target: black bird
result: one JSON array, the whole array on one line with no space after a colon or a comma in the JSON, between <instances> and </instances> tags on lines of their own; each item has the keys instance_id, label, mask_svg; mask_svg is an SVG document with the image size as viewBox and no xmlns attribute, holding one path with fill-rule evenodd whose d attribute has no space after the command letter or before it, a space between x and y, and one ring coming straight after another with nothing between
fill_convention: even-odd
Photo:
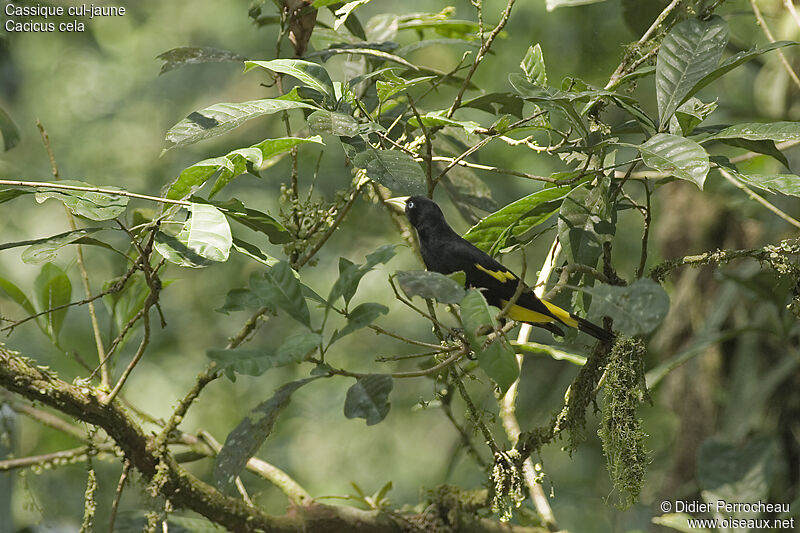
<instances>
[{"instance_id":1,"label":"black bird","mask_svg":"<svg viewBox=\"0 0 800 533\"><path fill-rule=\"evenodd\" d=\"M461 237L450 227L438 205L427 197L413 196L392 198L386 201L403 210L418 234L422 257L428 270L445 274L461 271L465 272L467 286L481 289L488 304L503 309L516 293L520 280L516 275L494 259ZM604 342L611 342L614 337L612 333L549 302L541 300L526 285L517 299L507 312L507 317L513 320L539 326L557 334L564 335L557 323L576 328Z\"/></svg>"}]
</instances>

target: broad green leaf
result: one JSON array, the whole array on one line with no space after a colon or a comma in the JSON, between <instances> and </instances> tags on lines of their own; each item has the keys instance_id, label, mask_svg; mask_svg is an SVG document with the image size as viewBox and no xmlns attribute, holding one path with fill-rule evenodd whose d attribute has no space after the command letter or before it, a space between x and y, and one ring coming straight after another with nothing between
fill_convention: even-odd
<instances>
[{"instance_id":1,"label":"broad green leaf","mask_svg":"<svg viewBox=\"0 0 800 533\"><path fill-rule=\"evenodd\" d=\"M164 62L158 75L161 75L179 67L191 64L197 64L217 62L244 62L246 58L231 51L208 47L177 47L166 51L156 57Z\"/></svg>"},{"instance_id":2,"label":"broad green leaf","mask_svg":"<svg viewBox=\"0 0 800 533\"><path fill-rule=\"evenodd\" d=\"M8 151L18 144L20 139L20 134L19 129L11 118L4 109L0 106L0 137L2 137L3 145L3 151Z\"/></svg>"},{"instance_id":3,"label":"broad green leaf","mask_svg":"<svg viewBox=\"0 0 800 533\"><path fill-rule=\"evenodd\" d=\"M51 237L37 240L37 242L31 244L27 249L23 251L21 258L23 262L30 264L36 264L53 261L57 253L60 249L68 245L78 243L87 236L102 230L104 228L82 228ZM8 245L2 245L1 250Z\"/></svg>"},{"instance_id":4,"label":"broad green leaf","mask_svg":"<svg viewBox=\"0 0 800 533\"><path fill-rule=\"evenodd\" d=\"M170 186L165 197L171 199L183 199L189 196L195 192L210 178L219 171L228 171L232 176L235 170L232 162L226 157L217 157L200 161L185 169L181 173Z\"/></svg>"},{"instance_id":5,"label":"broad green leaf","mask_svg":"<svg viewBox=\"0 0 800 533\"><path fill-rule=\"evenodd\" d=\"M702 78L684 98L688 98L718 78L742 64L749 61L762 54L770 51L788 46L793 46L800 43L793 41L777 41L775 42L766 44L762 46L757 46L748 50L740 52L730 57L724 61L714 70Z\"/></svg>"},{"instance_id":6,"label":"broad green leaf","mask_svg":"<svg viewBox=\"0 0 800 533\"><path fill-rule=\"evenodd\" d=\"M772 157L789 169L789 163L786 157L777 147L774 141L768 140L750 140L737 138L731 139L721 139L720 142L727 145L745 149L745 150L766 155Z\"/></svg>"},{"instance_id":7,"label":"broad green leaf","mask_svg":"<svg viewBox=\"0 0 800 533\"><path fill-rule=\"evenodd\" d=\"M545 65L541 47L539 43L529 47L520 65L528 81L536 85L547 86L547 77Z\"/></svg>"},{"instance_id":8,"label":"broad green leaf","mask_svg":"<svg viewBox=\"0 0 800 533\"><path fill-rule=\"evenodd\" d=\"M496 210L498 206L492 197L491 189L471 169L457 165L448 171L440 181L445 188L454 205L465 220L473 225L482 218L474 212L473 207L488 212ZM445 167L442 165L435 165L434 168L440 171Z\"/></svg>"},{"instance_id":9,"label":"broad green leaf","mask_svg":"<svg viewBox=\"0 0 800 533\"><path fill-rule=\"evenodd\" d=\"M316 133L325 133L337 136L343 136L350 137L356 135L359 131L359 124L357 120L351 116L343 113L325 110L317 110L307 117L307 121L309 128Z\"/></svg>"},{"instance_id":10,"label":"broad green leaf","mask_svg":"<svg viewBox=\"0 0 800 533\"><path fill-rule=\"evenodd\" d=\"M595 266L602 254L602 243L609 239L615 230L612 218L614 213L610 213L605 198L607 191L606 181L590 189L586 186L581 186L574 189L563 199L559 212L558 227L558 233L561 244L568 262Z\"/></svg>"},{"instance_id":11,"label":"broad green leaf","mask_svg":"<svg viewBox=\"0 0 800 533\"><path fill-rule=\"evenodd\" d=\"M393 387L393 380L391 376L384 374L373 374L358 379L355 384L350 387L347 392L344 407L344 413L347 418L364 418L367 425L373 425L383 421L391 408L388 397Z\"/></svg>"},{"instance_id":12,"label":"broad green leaf","mask_svg":"<svg viewBox=\"0 0 800 533\"><path fill-rule=\"evenodd\" d=\"M454 45L466 46L473 48L480 48L480 43L465 39L453 38L439 38L437 39L426 39L414 41L397 49L396 52L399 56L407 57L411 54L421 49L433 46Z\"/></svg>"},{"instance_id":13,"label":"broad green leaf","mask_svg":"<svg viewBox=\"0 0 800 533\"><path fill-rule=\"evenodd\" d=\"M477 354L478 363L481 368L497 385L501 394L504 394L519 376L520 369L516 357L514 350L509 346L505 338L502 337L493 341L488 347Z\"/></svg>"},{"instance_id":14,"label":"broad green leaf","mask_svg":"<svg viewBox=\"0 0 800 533\"><path fill-rule=\"evenodd\" d=\"M405 21L398 23L398 30L413 29L411 30L433 29L436 33L449 38L476 38L480 29L477 23L469 20L443 19L425 19L419 18Z\"/></svg>"},{"instance_id":15,"label":"broad green leaf","mask_svg":"<svg viewBox=\"0 0 800 533\"><path fill-rule=\"evenodd\" d=\"M209 358L217 362L219 366L231 380L235 381L235 374L254 376L259 376L271 368L303 361L307 355L318 347L322 337L315 333L305 331L288 336L275 352L271 353L264 350L246 349L214 349L207 351Z\"/></svg>"},{"instance_id":16,"label":"broad green leaf","mask_svg":"<svg viewBox=\"0 0 800 533\"><path fill-rule=\"evenodd\" d=\"M590 288L584 288L592 297L590 316L592 320L599 320L606 315L614 319L614 329L630 336L649 334L664 320L669 308L669 297L661 285L649 279L642 278L627 286L615 286L603 284Z\"/></svg>"},{"instance_id":17,"label":"broad green leaf","mask_svg":"<svg viewBox=\"0 0 800 533\"><path fill-rule=\"evenodd\" d=\"M71 282L65 272L53 263L45 263L36 278L34 284L34 288L39 309L45 311L70 303L72 292ZM50 338L56 343L67 312L69 307L50 312L45 315L46 330Z\"/></svg>"},{"instance_id":18,"label":"broad green leaf","mask_svg":"<svg viewBox=\"0 0 800 533\"><path fill-rule=\"evenodd\" d=\"M776 122L774 123L743 123L730 126L707 138L703 141L726 139L765 140L770 140L779 142L800 140L800 122Z\"/></svg>"},{"instance_id":19,"label":"broad green leaf","mask_svg":"<svg viewBox=\"0 0 800 533\"><path fill-rule=\"evenodd\" d=\"M418 71L423 70L400 56L378 48L378 46L372 47L366 47L363 42L350 45L335 45L320 51L309 54L305 57L316 55L321 55L324 62L334 55L346 54L347 55L360 55L384 61L389 61L399 64L412 71Z\"/></svg>"},{"instance_id":20,"label":"broad green leaf","mask_svg":"<svg viewBox=\"0 0 800 533\"><path fill-rule=\"evenodd\" d=\"M558 8L565 7L572 7L591 4L601 2L606 0L546 0L546 7L547 11L552 11Z\"/></svg>"},{"instance_id":21,"label":"broad green leaf","mask_svg":"<svg viewBox=\"0 0 800 533\"><path fill-rule=\"evenodd\" d=\"M226 155L225 159L230 163L220 167L220 174L210 192L209 197L213 197L236 177L246 172L248 168L248 162L256 171L266 169L277 156L284 154L299 145L309 143L324 144L320 136L314 136L309 138L291 137L285 138L267 139L248 148L235 150Z\"/></svg>"},{"instance_id":22,"label":"broad green leaf","mask_svg":"<svg viewBox=\"0 0 800 533\"><path fill-rule=\"evenodd\" d=\"M460 302L465 295L465 291L464 286L452 279L440 273L429 271L401 271L396 273L396 278L400 287L406 295L410 298L417 296L428 299L433 299L445 304L456 304Z\"/></svg>"},{"instance_id":23,"label":"broad green leaf","mask_svg":"<svg viewBox=\"0 0 800 533\"><path fill-rule=\"evenodd\" d=\"M735 177L749 185L771 192L784 194L794 196L800 196L800 176L789 174L759 175L746 174L739 172L734 172L730 169L725 169L735 174Z\"/></svg>"},{"instance_id":24,"label":"broad green leaf","mask_svg":"<svg viewBox=\"0 0 800 533\"><path fill-rule=\"evenodd\" d=\"M781 460L778 443L770 435L752 436L746 443L729 443L717 438L706 439L700 447L697 460L697 480L702 490L701 494L704 500L714 505L719 499L727 502L752 503L766 500L770 492L770 488L780 468ZM729 516L740 519L755 518L760 514L757 510L748 512L744 510L738 511L730 511Z\"/></svg>"},{"instance_id":25,"label":"broad green leaf","mask_svg":"<svg viewBox=\"0 0 800 533\"><path fill-rule=\"evenodd\" d=\"M251 279L251 287L266 305L280 307L296 320L309 327L311 323L309 310L303 294L301 283L295 276L294 272L288 262L282 260L273 267L267 270L262 278Z\"/></svg>"},{"instance_id":26,"label":"broad green leaf","mask_svg":"<svg viewBox=\"0 0 800 533\"><path fill-rule=\"evenodd\" d=\"M705 120L717 107L716 101L705 104L697 98L690 98L680 106L670 120L670 133L686 136L690 135L696 126Z\"/></svg>"},{"instance_id":27,"label":"broad green leaf","mask_svg":"<svg viewBox=\"0 0 800 533\"><path fill-rule=\"evenodd\" d=\"M483 95L464 101L461 107L467 107L481 110L494 115L500 115L507 114L518 118L522 118L525 101L519 94L507 92L508 93L491 93Z\"/></svg>"},{"instance_id":28,"label":"broad green leaf","mask_svg":"<svg viewBox=\"0 0 800 533\"><path fill-rule=\"evenodd\" d=\"M504 338L496 339L488 347L484 348L487 333L491 332L497 325L495 318L497 311L489 307L480 291L473 289L469 289L460 304L461 318L465 333L472 349L476 353L479 365L498 386L503 394L519 376L519 367L514 352L506 342Z\"/></svg>"},{"instance_id":29,"label":"broad green leaf","mask_svg":"<svg viewBox=\"0 0 800 533\"><path fill-rule=\"evenodd\" d=\"M335 11L336 18L334 22L334 30L338 30L345 23L352 12L355 9L370 2L372 0L351 0Z\"/></svg>"},{"instance_id":30,"label":"broad green leaf","mask_svg":"<svg viewBox=\"0 0 800 533\"><path fill-rule=\"evenodd\" d=\"M237 238L233 238L232 243L232 247L237 251L252 258L253 259L269 267L273 266L279 262L279 260L265 253L259 248L252 244Z\"/></svg>"},{"instance_id":31,"label":"broad green leaf","mask_svg":"<svg viewBox=\"0 0 800 533\"><path fill-rule=\"evenodd\" d=\"M693 182L702 190L707 175L710 168L709 156L703 147L692 140L679 136L663 133L659 133L650 138L643 144L636 147L642 155L643 162L649 167L656 170L669 173L675 177Z\"/></svg>"},{"instance_id":32,"label":"broad green leaf","mask_svg":"<svg viewBox=\"0 0 800 533\"><path fill-rule=\"evenodd\" d=\"M312 381L317 378L308 378L288 383L277 390L273 396L253 409L227 437L224 445L217 456L214 467L214 478L217 486L223 493L232 493L235 479L241 473L248 461L257 451L268 437L280 413L290 403L291 395L300 387Z\"/></svg>"},{"instance_id":33,"label":"broad green leaf","mask_svg":"<svg viewBox=\"0 0 800 533\"><path fill-rule=\"evenodd\" d=\"M128 201L126 196L66 189L60 189L55 186L52 190L42 189L35 193L36 202L41 203L50 198L54 198L64 203L73 214L96 221L108 220L117 217L125 211ZM71 180L61 180L57 184L79 187L99 188L109 190L123 190L112 186L104 186L100 187L87 183Z\"/></svg>"},{"instance_id":34,"label":"broad green leaf","mask_svg":"<svg viewBox=\"0 0 800 533\"><path fill-rule=\"evenodd\" d=\"M5 294L24 309L30 316L36 314L36 310L33 305L21 289L20 289L12 282L0 276L0 294Z\"/></svg>"},{"instance_id":35,"label":"broad green leaf","mask_svg":"<svg viewBox=\"0 0 800 533\"><path fill-rule=\"evenodd\" d=\"M220 308L216 309L216 311L224 314L228 314L231 312L252 309L257 309L262 306L257 295L248 289L242 288L231 289L227 294L224 305Z\"/></svg>"},{"instance_id":36,"label":"broad green leaf","mask_svg":"<svg viewBox=\"0 0 800 533\"><path fill-rule=\"evenodd\" d=\"M268 236L270 242L274 244L283 244L291 241L291 236L283 225L268 214L252 209L246 208L242 202L235 198L214 204L221 209L226 216L247 227L255 231L263 233Z\"/></svg>"},{"instance_id":37,"label":"broad green leaf","mask_svg":"<svg viewBox=\"0 0 800 533\"><path fill-rule=\"evenodd\" d=\"M329 304L334 304L339 297L343 297L347 305L354 295L363 276L374 268L377 264L384 264L390 260L395 254L395 245L383 245L374 252L367 255L365 264L361 265L355 264L345 258L340 258L339 263L339 276L331 289L328 299Z\"/></svg>"},{"instance_id":38,"label":"broad green leaf","mask_svg":"<svg viewBox=\"0 0 800 533\"><path fill-rule=\"evenodd\" d=\"M245 61L245 72L255 67L259 67L294 77L304 85L318 91L323 94L332 99L334 98L333 82L325 68L318 64L297 59L277 59L269 61Z\"/></svg>"},{"instance_id":39,"label":"broad green leaf","mask_svg":"<svg viewBox=\"0 0 800 533\"><path fill-rule=\"evenodd\" d=\"M425 76L407 80L399 77L389 70L381 75L383 79L376 82L376 89L379 100L383 103L398 93L407 91L410 88L419 84L435 79L435 76Z\"/></svg>"},{"instance_id":40,"label":"broad green leaf","mask_svg":"<svg viewBox=\"0 0 800 533\"><path fill-rule=\"evenodd\" d=\"M369 325L382 315L387 314L389 310L386 306L376 303L363 303L348 313L346 326L333 335L332 342Z\"/></svg>"},{"instance_id":41,"label":"broad green leaf","mask_svg":"<svg viewBox=\"0 0 800 533\"><path fill-rule=\"evenodd\" d=\"M485 252L494 255L503 248L549 218L558 211L564 199L570 191L569 187L555 187L543 189L518 200L489 215L476 224L465 233L463 237Z\"/></svg>"},{"instance_id":42,"label":"broad green leaf","mask_svg":"<svg viewBox=\"0 0 800 533\"><path fill-rule=\"evenodd\" d=\"M675 25L661 43L657 57L656 72L656 94L658 103L659 117L662 129L666 128L670 118L678 107L693 94L693 89L706 76L716 69L728 41L728 25L720 16L714 16L707 21L691 18Z\"/></svg>"},{"instance_id":43,"label":"broad green leaf","mask_svg":"<svg viewBox=\"0 0 800 533\"><path fill-rule=\"evenodd\" d=\"M393 194L400 196L425 194L427 192L426 177L420 165L407 153L394 150L369 150L358 155L353 163L360 168L365 168L369 178L391 190Z\"/></svg>"},{"instance_id":44,"label":"broad green leaf","mask_svg":"<svg viewBox=\"0 0 800 533\"><path fill-rule=\"evenodd\" d=\"M195 251L188 247L188 221L182 231L176 235L170 235L161 231L156 232L154 247L157 252L168 261L179 266L198 268L209 265L212 262L207 258L201 256Z\"/></svg>"},{"instance_id":45,"label":"broad green leaf","mask_svg":"<svg viewBox=\"0 0 800 533\"><path fill-rule=\"evenodd\" d=\"M187 246L201 257L218 262L223 262L227 261L232 243L232 238L230 227L224 214L214 206L206 204L192 203L190 206L191 218L188 224L188 233Z\"/></svg>"},{"instance_id":46,"label":"broad green leaf","mask_svg":"<svg viewBox=\"0 0 800 533\"><path fill-rule=\"evenodd\" d=\"M530 353L542 353L546 354L555 360L564 360L581 367L586 364L587 358L584 356L564 351L549 345L532 342L528 342L526 343L512 343L512 345L515 349Z\"/></svg>"},{"instance_id":47,"label":"broad green leaf","mask_svg":"<svg viewBox=\"0 0 800 533\"><path fill-rule=\"evenodd\" d=\"M695 527L689 525L689 521L695 518L685 513L669 513L654 517L651 519L652 523L661 526L670 528L683 533L712 533L711 530Z\"/></svg>"},{"instance_id":48,"label":"broad green leaf","mask_svg":"<svg viewBox=\"0 0 800 533\"><path fill-rule=\"evenodd\" d=\"M303 108L316 109L316 107L307 103L298 101L273 99L263 99L238 103L224 103L216 104L202 110L194 112L171 128L167 133L166 140L172 144L168 149L188 145L229 132L249 120L262 116L292 109Z\"/></svg>"},{"instance_id":49,"label":"broad green leaf","mask_svg":"<svg viewBox=\"0 0 800 533\"><path fill-rule=\"evenodd\" d=\"M481 127L477 122L471 121L466 121L453 119L446 116L448 110L443 110L427 113L421 116L422 124L427 127L440 127L449 126L461 128L467 133L471 134ZM420 127L419 121L416 116L409 118L407 124L415 129Z\"/></svg>"},{"instance_id":50,"label":"broad green leaf","mask_svg":"<svg viewBox=\"0 0 800 533\"><path fill-rule=\"evenodd\" d=\"M16 188L4 189L0 190L0 204L7 202L16 198L20 196L33 193L36 189L27 187L23 188Z\"/></svg>"}]
</instances>

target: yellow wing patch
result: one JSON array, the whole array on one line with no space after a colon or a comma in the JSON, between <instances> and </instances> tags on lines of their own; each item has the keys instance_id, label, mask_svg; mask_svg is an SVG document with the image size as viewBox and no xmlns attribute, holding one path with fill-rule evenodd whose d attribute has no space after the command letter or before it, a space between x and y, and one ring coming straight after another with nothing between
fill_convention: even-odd
<instances>
[{"instance_id":1,"label":"yellow wing patch","mask_svg":"<svg viewBox=\"0 0 800 533\"><path fill-rule=\"evenodd\" d=\"M507 314L508 318L519 322L538 323L548 323L557 320L552 316L547 315L528 309L517 304L512 305ZM578 328L578 322L566 311L546 301L541 301L555 317L569 327ZM507 305L508 301L502 300L501 302L504 307Z\"/></svg>"},{"instance_id":2,"label":"yellow wing patch","mask_svg":"<svg viewBox=\"0 0 800 533\"><path fill-rule=\"evenodd\" d=\"M502 283L516 280L516 276L512 272L508 271L497 271L486 268L479 264L475 263L475 267L496 279Z\"/></svg>"}]
</instances>

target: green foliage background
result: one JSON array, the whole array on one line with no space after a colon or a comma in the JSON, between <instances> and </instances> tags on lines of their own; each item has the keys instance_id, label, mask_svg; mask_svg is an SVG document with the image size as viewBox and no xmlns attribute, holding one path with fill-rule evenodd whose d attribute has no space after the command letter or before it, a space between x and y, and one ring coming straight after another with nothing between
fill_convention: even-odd
<instances>
[{"instance_id":1,"label":"green foliage background","mask_svg":"<svg viewBox=\"0 0 800 533\"><path fill-rule=\"evenodd\" d=\"M215 63L181 68L159 76L158 54L177 46L208 46L231 50L254 61L274 59L277 27L256 28L247 15L249 0L142 1L117 3L129 9L124 17L93 20L83 34L0 35L0 104L21 128L21 144L0 156L0 179L49 180L50 166L35 124L38 118L47 128L62 177L156 195L192 163L286 134L278 114L254 120L232 133L162 154L165 132L189 113L213 104L278 96L264 72L242 73L242 63ZM702 482L685 449L706 450L714 438L740 443L757 434L768 458L764 501L792 501L797 515L800 471L797 319L785 310L789 290L755 262L742 262L696 278L696 288L667 281L673 313L692 315L689 330L670 315L648 345L647 371L694 346L687 366L667 377L640 411L651 461L640 500L628 510L618 510L597 430L602 418L590 409L585 441L568 455L559 441L543 448L544 484L560 526L568 531L648 531L662 499L695 498ZM430 490L445 482L473 489L487 482L435 401L435 385L428 379L395 381L388 418L376 426L342 416L349 379L319 380L297 391L258 455L290 473L315 497L341 497L353 492L353 482L370 494L392 480L389 497L395 506L414 505ZM168 328L161 329L154 317L152 346L126 385L125 399L156 418L166 418L208 362L207 350L222 348L247 317L245 313L216 314L230 288L243 287L262 266L238 254L203 271L168 267L162 305ZM517 2L513 16L472 82L486 91L510 91L507 79L533 43L541 44L551 86L570 75L603 87L624 53L659 11L646 2L613 0L547 12L543 1ZM680 192L654 196L654 235L648 264L709 249L754 247L796 235L795 230L714 174L702 193L683 180L664 186ZM800 120L797 94L773 52L731 72L697 95L705 102L718 99L714 123ZM46 471L13 472L12 489L0 485L0 502L12 501L13 531L38 524L76 529L84 509L85 465L77 464ZM181 428L207 430L221 441L249 411L287 381L306 377L308 368L292 365L272 369L260 376L215 380L194 405ZM303 271L303 281L324 296L337 277L339 256L358 263L382 244L402 242L384 209L362 198L319 255L319 263ZM68 312L57 350L31 321L3 342L66 376L82 372L74 357L94 362L88 315L79 307ZM534 354L522 369L517 412L523 429L547 423L577 372L575 365ZM387 296L389 273L422 268L412 251L401 246L395 259L366 275L353 302L381 302L390 308L378 322L416 339L431 326ZM38 206L28 197L0 205L0 242L34 239L66 231L62 206L51 200ZM375 356L414 352L412 348L363 330L342 340L330 355L336 366L362 372L391 372ZM321 154L315 195L330 200L351 182L353 174L334 138L326 137L327 147L302 146L299 165L306 181ZM221 197L246 199L247 207L278 213L280 188L292 169L288 156L257 177L245 174L228 186ZM516 150L495 142L480 152L482 162L544 176L569 169L556 156ZM18 417L13 448L17 456L43 454L76 445L69 437ZM642 218L632 210L620 214L615 241L615 268L630 275L639 262ZM727 1L720 12L731 26L731 53L764 41L745 0ZM384 11L437 11L454 4L456 18L474 20L474 10L468 1L387 3L376 0L356 11L362 21ZM499 207L538 190L540 185L512 176L480 173ZM264 323L246 347L274 349L301 325L281 314ZM105 525L120 467L113 461L95 461L99 474L98 523ZM20 260L23 247L0 252L0 276L28 288L38 272ZM249 473L243 477L256 503L272 513L281 514L287 503L278 489ZM410 57L413 62L448 71L460 60L464 47L435 46ZM85 247L95 286L121 273L122 263L104 250ZM498 429L492 383L482 373L469 387L491 426ZM798 27L776 2L761 2L779 38L797 39ZM655 116L655 89L650 76L631 92L643 108ZM528 279L539 267L551 240L545 236L527 247ZM73 300L82 293L73 251L64 249L56 261L72 278ZM746 164L752 174L787 172L775 160L759 156ZM452 225L462 234L470 227L444 195L438 196ZM146 499L142 491L129 490L121 507L136 516ZM335 80L345 79L351 65L338 56L324 64ZM281 258L282 248L239 226L236 231ZM17 319L24 316L10 299L0 299L0 318ZM506 2L485 0L485 16L494 23ZM449 90L425 102L429 111L451 105ZM213 463L207 460L187 465L191 472L210 479ZM771 195L770 201L796 215L796 198ZM670 226L695 215L698 223L680 226L699 235L676 234ZM719 333L748 324L757 332L720 337ZM324 32L314 33L310 49L325 49ZM125 346L118 373L136 348L133 340ZM691 424L681 398L697 403ZM586 355L588 341L580 338L569 346ZM461 117L485 123L485 114L467 111ZM796 150L786 153L793 171L800 165ZM411 31L398 35L400 45L418 39ZM534 340L552 344L552 335L537 332ZM111 327L107 311L100 305L103 328ZM519 258L512 254L506 263L519 271ZM125 240L105 234L106 241L122 246ZM620 112L611 109L604 119L613 123ZM152 210L153 204L134 200L134 206ZM329 12L320 10L320 20L333 22ZM295 131L304 125L292 114Z\"/></svg>"}]
</instances>

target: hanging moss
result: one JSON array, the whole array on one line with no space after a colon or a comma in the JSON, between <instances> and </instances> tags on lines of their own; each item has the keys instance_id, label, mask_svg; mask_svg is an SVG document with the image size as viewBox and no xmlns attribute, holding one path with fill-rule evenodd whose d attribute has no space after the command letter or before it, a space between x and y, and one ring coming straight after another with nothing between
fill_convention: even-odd
<instances>
[{"instance_id":1,"label":"hanging moss","mask_svg":"<svg viewBox=\"0 0 800 533\"><path fill-rule=\"evenodd\" d=\"M649 399L645 384L643 359L646 352L642 341L629 338L619 340L612 350L608 364L604 387L605 393L602 411L602 422L598 434L601 438L611 480L620 497L619 508L627 508L637 500L644 482L646 468L649 460L644 443L645 434L641 426L641 419L636 416L636 409L641 402Z\"/></svg>"}]
</instances>

